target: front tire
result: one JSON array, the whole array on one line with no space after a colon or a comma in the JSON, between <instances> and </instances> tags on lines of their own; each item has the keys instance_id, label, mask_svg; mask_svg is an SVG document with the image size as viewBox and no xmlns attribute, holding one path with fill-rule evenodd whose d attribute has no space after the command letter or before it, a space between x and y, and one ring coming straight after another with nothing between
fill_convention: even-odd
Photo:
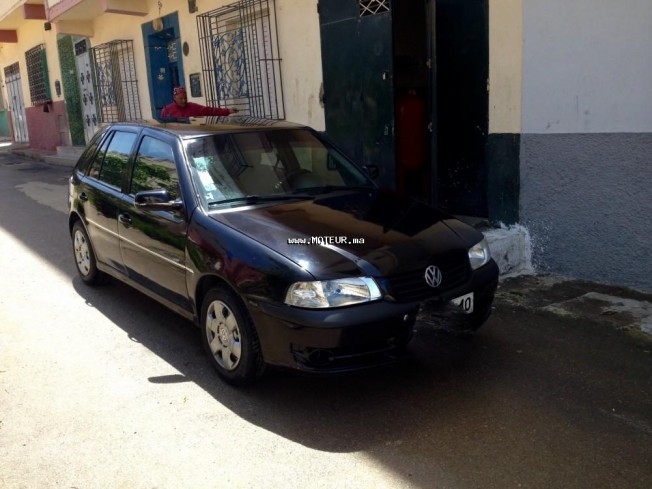
<instances>
[{"instance_id":1,"label":"front tire","mask_svg":"<svg viewBox=\"0 0 652 489\"><path fill-rule=\"evenodd\" d=\"M201 333L203 346L213 366L221 377L227 382L234 385L244 385L250 383L263 374L264 365L259 342L254 325L244 304L235 294L224 288L219 287L210 290L206 295L202 303L201 324Z\"/></svg>"},{"instance_id":2,"label":"front tire","mask_svg":"<svg viewBox=\"0 0 652 489\"><path fill-rule=\"evenodd\" d=\"M477 331L489 318L492 312L493 306L493 297L475 305L473 313L464 318L464 329L468 331Z\"/></svg>"},{"instance_id":3,"label":"front tire","mask_svg":"<svg viewBox=\"0 0 652 489\"><path fill-rule=\"evenodd\" d=\"M84 282L89 285L97 285L106 282L107 276L97 268L97 263L92 244L84 227L79 220L73 226L71 235L72 241L73 251L77 268L79 275Z\"/></svg>"}]
</instances>

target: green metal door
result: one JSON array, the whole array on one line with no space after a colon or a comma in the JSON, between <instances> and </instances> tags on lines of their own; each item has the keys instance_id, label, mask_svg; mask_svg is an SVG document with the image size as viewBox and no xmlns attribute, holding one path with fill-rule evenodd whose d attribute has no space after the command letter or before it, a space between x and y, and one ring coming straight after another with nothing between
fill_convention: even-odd
<instances>
[{"instance_id":1,"label":"green metal door","mask_svg":"<svg viewBox=\"0 0 652 489\"><path fill-rule=\"evenodd\" d=\"M394 108L392 74L392 20L390 0L319 0L326 131L329 138L352 158L363 165L376 165L379 171L378 183L395 189L396 179L394 145Z\"/></svg>"}]
</instances>

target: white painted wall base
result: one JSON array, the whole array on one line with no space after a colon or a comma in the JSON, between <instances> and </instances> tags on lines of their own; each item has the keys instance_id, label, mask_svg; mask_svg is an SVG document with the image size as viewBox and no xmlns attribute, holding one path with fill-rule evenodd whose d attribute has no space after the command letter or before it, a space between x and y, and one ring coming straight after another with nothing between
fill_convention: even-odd
<instances>
[{"instance_id":1,"label":"white painted wall base","mask_svg":"<svg viewBox=\"0 0 652 489\"><path fill-rule=\"evenodd\" d=\"M531 242L529 233L527 229L520 225L513 225L483 231L489 244L492 256L499 266L501 276L511 276L521 274L533 273L534 271L532 264L531 253Z\"/></svg>"}]
</instances>

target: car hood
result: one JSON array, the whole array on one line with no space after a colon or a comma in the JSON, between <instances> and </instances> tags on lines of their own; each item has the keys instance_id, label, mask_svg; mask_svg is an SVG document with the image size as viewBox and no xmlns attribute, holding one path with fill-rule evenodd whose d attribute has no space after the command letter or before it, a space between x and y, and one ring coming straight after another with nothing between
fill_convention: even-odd
<instances>
[{"instance_id":1,"label":"car hood","mask_svg":"<svg viewBox=\"0 0 652 489\"><path fill-rule=\"evenodd\" d=\"M452 217L420 202L383 190L366 190L362 191L338 191L309 200L294 201L211 212L210 216L289 258L319 279L360 274L375 276L390 276L399 272L428 266L433 256L446 254L454 250L466 250L483 238L480 232Z\"/></svg>"}]
</instances>

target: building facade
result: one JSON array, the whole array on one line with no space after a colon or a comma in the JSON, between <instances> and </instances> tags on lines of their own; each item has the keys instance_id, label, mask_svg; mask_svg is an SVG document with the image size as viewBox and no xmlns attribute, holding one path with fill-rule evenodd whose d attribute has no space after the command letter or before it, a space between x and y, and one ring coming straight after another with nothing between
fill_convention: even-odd
<instances>
[{"instance_id":1,"label":"building facade","mask_svg":"<svg viewBox=\"0 0 652 489\"><path fill-rule=\"evenodd\" d=\"M567 2L557 0L544 7L541 2L525 1L524 24L529 34L524 46L523 117L521 149L521 221L535 236L535 258L540 267L577 276L652 290L652 261L649 237L652 232L652 154L652 58L649 53L652 46L652 3L645 0L631 0L617 5L607 0ZM545 34L536 27L542 20L555 29Z\"/></svg>"},{"instance_id":2,"label":"building facade","mask_svg":"<svg viewBox=\"0 0 652 489\"><path fill-rule=\"evenodd\" d=\"M302 122L323 131L357 161L378 166L380 183L431 202L453 213L484 218L496 225L522 225L532 238L532 259L537 269L652 291L647 239L650 234L652 159L648 156L652 135L652 62L647 53L652 45L652 4L646 0L631 0L619 5L603 0L465 0L125 0L11 0L0 6L0 72L3 82L0 129L3 115L15 140L51 151L62 145L84 145L102 122L156 119L163 105L171 101L172 86L186 85L191 102L238 107L243 114Z\"/></svg>"}]
</instances>

